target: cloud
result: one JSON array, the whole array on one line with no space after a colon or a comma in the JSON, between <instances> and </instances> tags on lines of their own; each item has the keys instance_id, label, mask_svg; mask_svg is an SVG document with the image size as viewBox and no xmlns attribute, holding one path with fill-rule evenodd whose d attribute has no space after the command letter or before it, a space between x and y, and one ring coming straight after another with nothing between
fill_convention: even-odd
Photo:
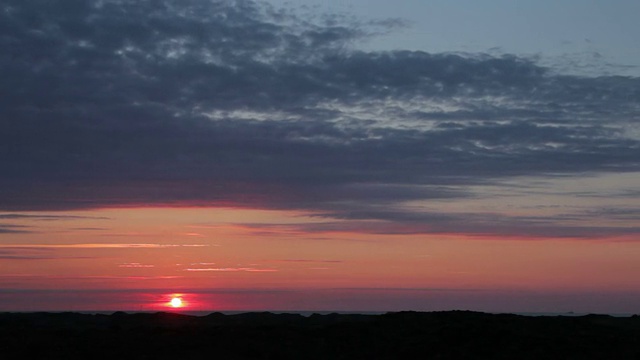
<instances>
[{"instance_id":1,"label":"cloud","mask_svg":"<svg viewBox=\"0 0 640 360\"><path fill-rule=\"evenodd\" d=\"M0 244L0 249L79 249L107 249L130 248L154 249L184 247L206 247L209 245L203 244L158 244L140 243L136 244L132 243L122 243L118 244L108 243L110 244L103 243L101 244Z\"/></svg>"},{"instance_id":2,"label":"cloud","mask_svg":"<svg viewBox=\"0 0 640 360\"><path fill-rule=\"evenodd\" d=\"M188 268L183 271L190 272L277 272L280 270L275 269L263 268L241 267L227 267L225 268Z\"/></svg>"},{"instance_id":3,"label":"cloud","mask_svg":"<svg viewBox=\"0 0 640 360\"><path fill-rule=\"evenodd\" d=\"M15 220L23 222L24 220L31 221L53 221L76 220L83 220L87 219L92 220L105 220L110 219L105 217L80 216L72 215L33 214L3 213L5 214L0 214L0 222L7 220ZM35 226L30 226L19 224L7 224L0 223L0 234L30 234L38 232L34 230ZM87 230L91 229L96 231L100 228L81 228Z\"/></svg>"},{"instance_id":4,"label":"cloud","mask_svg":"<svg viewBox=\"0 0 640 360\"><path fill-rule=\"evenodd\" d=\"M135 263L127 263L119 264L118 267L125 268L152 268L156 266L154 265L138 263L137 262Z\"/></svg>"},{"instance_id":5,"label":"cloud","mask_svg":"<svg viewBox=\"0 0 640 360\"><path fill-rule=\"evenodd\" d=\"M5 219L9 219L13 220L17 219L22 220L22 219L35 220L69 220L84 219L103 220L107 220L110 218L106 217L80 216L76 215L62 215L40 214L21 214L7 213L5 214L0 214L0 220Z\"/></svg>"},{"instance_id":6,"label":"cloud","mask_svg":"<svg viewBox=\"0 0 640 360\"><path fill-rule=\"evenodd\" d=\"M0 244L0 259L4 260L21 261L57 260L90 260L97 259L100 257L92 256L69 256L56 251L58 248L50 247L41 247L26 245L12 245Z\"/></svg>"},{"instance_id":7,"label":"cloud","mask_svg":"<svg viewBox=\"0 0 640 360\"><path fill-rule=\"evenodd\" d=\"M339 263L343 263L343 261L341 260L321 260L301 259L287 259L283 260L277 260L281 262L303 263L318 263L327 264L332 263L334 264Z\"/></svg>"},{"instance_id":8,"label":"cloud","mask_svg":"<svg viewBox=\"0 0 640 360\"><path fill-rule=\"evenodd\" d=\"M341 212L324 215L329 218L343 218L339 221L334 221L288 224L236 224L237 228L250 232L253 236L266 237L275 237L294 236L298 238L315 239L312 235L319 234L342 233L382 235L405 235L436 234L460 236L529 239L556 238L592 239L601 238L631 238L640 232L640 227L626 224L604 225L593 224L594 213L559 216L540 217L530 216L512 216L500 214L414 212L410 211L400 211L396 212L374 212L345 214ZM635 220L635 217L624 214L623 220ZM562 220L572 220L572 223L566 224ZM605 215L599 211L600 217Z\"/></svg>"},{"instance_id":9,"label":"cloud","mask_svg":"<svg viewBox=\"0 0 640 360\"><path fill-rule=\"evenodd\" d=\"M40 210L69 210L130 206L222 206L316 211L335 217L390 221L398 228L408 221L390 212L384 214L376 209L412 200L470 199L476 196L468 186L493 183L511 177L640 172L639 78L618 76L589 77L554 73L529 58L510 55L431 53L416 51L359 51L352 45L399 26L397 21L364 22L330 13L310 20L293 11L251 1L168 0L163 2L104 0L55 4L44 1L7 1L0 12L0 67L4 75L0 88L0 209L7 211ZM429 223L423 231L433 231L435 223ZM449 217L448 225L464 219ZM423 218L434 218L435 214L417 214Z\"/></svg>"},{"instance_id":10,"label":"cloud","mask_svg":"<svg viewBox=\"0 0 640 360\"><path fill-rule=\"evenodd\" d=\"M24 230L25 226L6 224L0 224L0 234L25 234L32 233L32 231L28 230Z\"/></svg>"},{"instance_id":11,"label":"cloud","mask_svg":"<svg viewBox=\"0 0 640 360\"><path fill-rule=\"evenodd\" d=\"M184 278L181 276L121 276L99 275L83 275L75 276L53 275L14 275L10 274L8 275L0 275L0 280L14 280L16 279L26 281L40 281L44 279L80 280L90 280L94 279L101 280L163 280ZM21 289L7 289L6 292L12 292L14 291L19 292L24 291ZM63 292L66 290L50 290L42 289L43 292L54 291L59 291ZM93 290L96 291L103 291L101 290ZM92 291L91 289L86 291Z\"/></svg>"},{"instance_id":12,"label":"cloud","mask_svg":"<svg viewBox=\"0 0 640 360\"><path fill-rule=\"evenodd\" d=\"M90 227L82 227L78 228L73 228L70 230L81 231L102 231L110 230L112 229L108 228Z\"/></svg>"},{"instance_id":13,"label":"cloud","mask_svg":"<svg viewBox=\"0 0 640 360\"><path fill-rule=\"evenodd\" d=\"M28 251L26 252L21 249L10 249L8 250L0 250L0 260L7 260L20 261L24 260L28 261L39 260L75 260L96 259L96 257L76 256L53 256L49 254L46 255L41 253Z\"/></svg>"}]
</instances>

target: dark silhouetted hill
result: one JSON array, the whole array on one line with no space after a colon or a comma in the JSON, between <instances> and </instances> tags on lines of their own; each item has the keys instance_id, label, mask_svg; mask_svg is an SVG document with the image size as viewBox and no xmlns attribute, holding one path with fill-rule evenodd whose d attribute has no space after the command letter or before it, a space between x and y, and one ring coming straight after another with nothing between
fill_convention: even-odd
<instances>
[{"instance_id":1,"label":"dark silhouetted hill","mask_svg":"<svg viewBox=\"0 0 640 360\"><path fill-rule=\"evenodd\" d=\"M168 313L140 313L130 314L119 312L109 315L66 313L0 313L0 359L260 359L581 359L640 359L640 316L622 318L599 315L572 317L555 316L533 317L504 314L499 315L462 311L425 313L413 312L390 313L383 315L347 315L337 314L304 316L296 314L250 313L234 315L215 313L200 317Z\"/></svg>"}]
</instances>

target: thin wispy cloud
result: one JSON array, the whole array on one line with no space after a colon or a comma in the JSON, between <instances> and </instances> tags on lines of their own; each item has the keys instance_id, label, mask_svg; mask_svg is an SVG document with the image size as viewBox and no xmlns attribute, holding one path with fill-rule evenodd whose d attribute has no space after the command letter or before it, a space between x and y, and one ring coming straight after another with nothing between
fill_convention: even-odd
<instances>
[{"instance_id":1,"label":"thin wispy cloud","mask_svg":"<svg viewBox=\"0 0 640 360\"><path fill-rule=\"evenodd\" d=\"M341 263L344 261L340 260L322 260L302 259L287 259L283 260L277 260L281 262L301 263Z\"/></svg>"},{"instance_id":2,"label":"thin wispy cloud","mask_svg":"<svg viewBox=\"0 0 640 360\"><path fill-rule=\"evenodd\" d=\"M24 226L7 224L0 224L0 234L26 234L34 232L32 230L28 230L28 227Z\"/></svg>"},{"instance_id":3,"label":"thin wispy cloud","mask_svg":"<svg viewBox=\"0 0 640 360\"><path fill-rule=\"evenodd\" d=\"M156 265L137 263L125 263L121 264L118 264L118 267L125 268L154 268L155 266Z\"/></svg>"},{"instance_id":4,"label":"thin wispy cloud","mask_svg":"<svg viewBox=\"0 0 640 360\"><path fill-rule=\"evenodd\" d=\"M0 280L10 280L15 279L23 281L40 281L44 279L69 280L94 280L92 279L101 280L167 280L184 278L181 276L168 275L152 276L125 276L103 275L79 275L75 276L57 275L22 274L4 274L0 276Z\"/></svg>"},{"instance_id":5,"label":"thin wispy cloud","mask_svg":"<svg viewBox=\"0 0 640 360\"><path fill-rule=\"evenodd\" d=\"M53 254L45 254L39 253L27 252L21 251L24 249L11 249L7 250L0 250L0 260L23 261L57 260L87 260L98 259L98 257L88 256L60 256Z\"/></svg>"},{"instance_id":6,"label":"thin wispy cloud","mask_svg":"<svg viewBox=\"0 0 640 360\"><path fill-rule=\"evenodd\" d=\"M158 249L169 248L192 247L207 247L207 244L155 244L133 243L127 244L123 243L119 244L107 243L97 243L93 244L0 244L0 249L4 248L9 249Z\"/></svg>"},{"instance_id":7,"label":"thin wispy cloud","mask_svg":"<svg viewBox=\"0 0 640 360\"><path fill-rule=\"evenodd\" d=\"M13 213L6 213L4 214L0 214L0 220L5 219L16 220L14 219L23 220L23 219L30 220L44 220L48 221L61 220L110 220L110 218L106 217L87 216L75 215L66 215L44 214L29 214L19 213L21 214Z\"/></svg>"},{"instance_id":8,"label":"thin wispy cloud","mask_svg":"<svg viewBox=\"0 0 640 360\"><path fill-rule=\"evenodd\" d=\"M319 234L346 234L401 235L435 234L464 235L472 237L480 237L493 236L509 238L559 238L592 239L603 237L633 238L640 231L640 227L624 223L598 226L589 224L589 219L594 214L584 213L563 216L559 215L544 217L527 216L518 217L501 214L453 213L422 212L418 213L402 210L392 212L384 211L379 213L368 211L364 213L351 212L347 214L340 212L324 216L342 218L340 221L316 222L292 224L237 224L237 229L243 229L256 237L277 238L292 236L307 238ZM598 212L611 218L629 220L633 219L633 215L622 216L617 212ZM563 220L571 220L572 224L563 224Z\"/></svg>"},{"instance_id":9,"label":"thin wispy cloud","mask_svg":"<svg viewBox=\"0 0 640 360\"><path fill-rule=\"evenodd\" d=\"M276 272L280 271L276 269L264 268L242 267L227 267L223 268L187 268L183 271L192 272Z\"/></svg>"},{"instance_id":10,"label":"thin wispy cloud","mask_svg":"<svg viewBox=\"0 0 640 360\"><path fill-rule=\"evenodd\" d=\"M76 231L102 231L113 230L109 228L90 227L81 227L77 228L73 228L69 230Z\"/></svg>"}]
</instances>

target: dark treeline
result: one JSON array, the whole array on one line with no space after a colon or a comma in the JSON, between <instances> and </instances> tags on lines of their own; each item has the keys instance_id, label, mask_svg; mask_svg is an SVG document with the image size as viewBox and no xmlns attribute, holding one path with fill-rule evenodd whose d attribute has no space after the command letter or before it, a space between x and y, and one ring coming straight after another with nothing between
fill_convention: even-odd
<instances>
[{"instance_id":1,"label":"dark treeline","mask_svg":"<svg viewBox=\"0 0 640 360\"><path fill-rule=\"evenodd\" d=\"M390 313L383 315L349 315L337 314L304 316L295 314L250 313L235 315L212 314L200 317L166 313L144 314L130 314L119 312L110 315L67 313L0 313L0 355L4 359L320 359L595 359L640 359L640 316L621 318L599 315L572 317L555 316L531 317L506 314L499 315L462 311L425 313L411 312Z\"/></svg>"}]
</instances>

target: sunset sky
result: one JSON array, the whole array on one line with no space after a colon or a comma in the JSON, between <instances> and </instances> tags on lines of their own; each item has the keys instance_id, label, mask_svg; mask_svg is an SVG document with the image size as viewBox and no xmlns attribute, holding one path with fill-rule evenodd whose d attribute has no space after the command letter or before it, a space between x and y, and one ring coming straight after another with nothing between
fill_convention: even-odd
<instances>
[{"instance_id":1,"label":"sunset sky","mask_svg":"<svg viewBox=\"0 0 640 360\"><path fill-rule=\"evenodd\" d=\"M522 0L324 0L285 1L133 0L2 0L0 10L0 311L150 311L169 310L172 297L182 298L182 311L267 310L302 311L375 311L464 309L497 312L567 312L640 313L640 37L640 1Z\"/></svg>"}]
</instances>

